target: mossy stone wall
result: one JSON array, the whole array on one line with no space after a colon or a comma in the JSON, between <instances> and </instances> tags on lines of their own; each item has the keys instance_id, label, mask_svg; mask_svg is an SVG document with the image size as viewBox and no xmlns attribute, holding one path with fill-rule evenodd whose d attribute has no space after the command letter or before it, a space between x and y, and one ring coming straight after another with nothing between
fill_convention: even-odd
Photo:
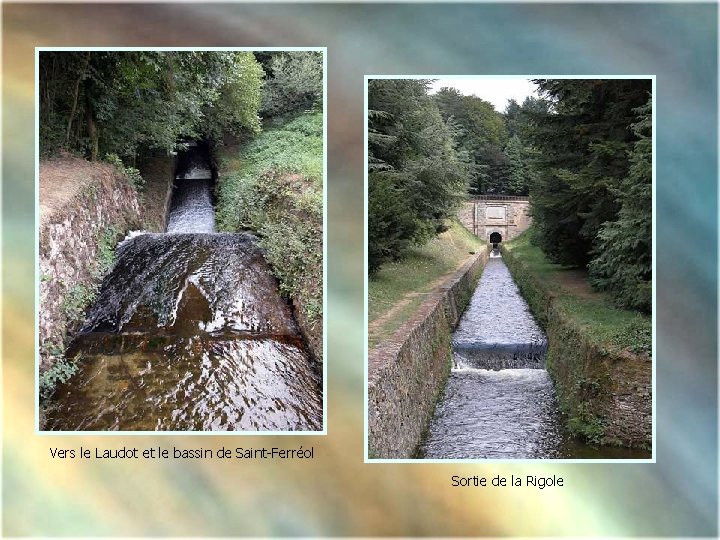
<instances>
[{"instance_id":1,"label":"mossy stone wall","mask_svg":"<svg viewBox=\"0 0 720 540\"><path fill-rule=\"evenodd\" d=\"M570 431L594 443L620 445L629 447L650 448L652 443L652 361L649 356L634 354L626 350L620 351L591 339L588 335L558 303L552 285L538 278L511 250L503 249L503 258L521 292L528 303L534 315L547 334L548 341L547 368L553 380L561 408L565 414Z\"/></svg>"},{"instance_id":2,"label":"mossy stone wall","mask_svg":"<svg viewBox=\"0 0 720 540\"><path fill-rule=\"evenodd\" d=\"M369 454L371 458L412 458L434 413L436 403L443 389L451 368L451 335L471 297L488 257L488 250L484 250L453 275L446 283L430 296L406 322L390 337L370 352L368 360L368 426Z\"/></svg>"}]
</instances>

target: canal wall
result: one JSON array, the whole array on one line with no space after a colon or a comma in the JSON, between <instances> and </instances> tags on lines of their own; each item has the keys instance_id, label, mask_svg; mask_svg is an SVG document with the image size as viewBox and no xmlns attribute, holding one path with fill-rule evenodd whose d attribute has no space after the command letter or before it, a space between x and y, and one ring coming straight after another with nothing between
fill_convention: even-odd
<instances>
[{"instance_id":1,"label":"canal wall","mask_svg":"<svg viewBox=\"0 0 720 540\"><path fill-rule=\"evenodd\" d=\"M371 458L412 458L432 417L435 406L451 369L451 335L472 295L488 257L488 250L484 250L462 267L441 287L423 302L411 318L407 321L390 337L370 352L368 360L368 430L369 452Z\"/></svg>"},{"instance_id":2,"label":"canal wall","mask_svg":"<svg viewBox=\"0 0 720 540\"><path fill-rule=\"evenodd\" d=\"M567 417L568 427L572 432L593 442L642 448L650 448L652 444L652 359L645 355L637 355L625 350L619 351L593 340L556 301L556 296L549 284L533 273L509 250L503 247L503 258L515 281L548 338L547 369L553 380L561 408Z\"/></svg>"},{"instance_id":3,"label":"canal wall","mask_svg":"<svg viewBox=\"0 0 720 540\"><path fill-rule=\"evenodd\" d=\"M140 214L143 230L147 232L155 232L160 233L165 232L174 182L176 164L177 160L176 156L155 155L144 159L138 166L141 175L145 182L144 189L138 198Z\"/></svg>"},{"instance_id":4,"label":"canal wall","mask_svg":"<svg viewBox=\"0 0 720 540\"><path fill-rule=\"evenodd\" d=\"M68 334L76 330L109 262L115 244L129 229L140 228L140 212L136 190L125 175L108 163L90 162L70 155L40 162L39 196L40 214L39 247L40 297L39 330L40 367L43 372L62 357Z\"/></svg>"}]
</instances>

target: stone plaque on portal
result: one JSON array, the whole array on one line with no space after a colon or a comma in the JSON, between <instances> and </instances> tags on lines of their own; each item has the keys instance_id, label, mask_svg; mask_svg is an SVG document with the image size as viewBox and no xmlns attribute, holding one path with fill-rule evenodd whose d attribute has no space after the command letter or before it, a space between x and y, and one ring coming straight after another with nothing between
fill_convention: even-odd
<instances>
[{"instance_id":1,"label":"stone plaque on portal","mask_svg":"<svg viewBox=\"0 0 720 540\"><path fill-rule=\"evenodd\" d=\"M506 217L506 210L505 206L486 206L486 219L504 220Z\"/></svg>"}]
</instances>

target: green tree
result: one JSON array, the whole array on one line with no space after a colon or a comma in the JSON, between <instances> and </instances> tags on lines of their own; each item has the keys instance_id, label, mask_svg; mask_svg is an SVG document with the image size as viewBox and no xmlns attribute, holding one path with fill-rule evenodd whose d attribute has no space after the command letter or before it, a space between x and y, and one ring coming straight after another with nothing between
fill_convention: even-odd
<instances>
[{"instance_id":1,"label":"green tree","mask_svg":"<svg viewBox=\"0 0 720 540\"><path fill-rule=\"evenodd\" d=\"M82 153L91 159L107 154L115 154L133 163L139 151L158 149L170 152L179 148L185 138L215 138L224 130L256 132L259 128L258 110L263 71L249 52L211 52L97 51L77 52L51 51L40 53L40 149L45 155L63 149Z\"/></svg>"},{"instance_id":2,"label":"green tree","mask_svg":"<svg viewBox=\"0 0 720 540\"><path fill-rule=\"evenodd\" d=\"M531 126L529 133L530 142L536 150L537 175L530 190L534 227L534 241L553 261L569 265L585 267L591 260L596 237L604 223L615 220L620 207L612 191L627 176L630 166L629 151L637 138L629 126L635 121L633 110L645 103L651 85L647 80L566 80L536 80L541 94L548 101L547 112L530 112Z\"/></svg>"},{"instance_id":3,"label":"green tree","mask_svg":"<svg viewBox=\"0 0 720 540\"><path fill-rule=\"evenodd\" d=\"M452 215L467 192L467 183L470 169L463 153L457 151L454 136L457 126L445 122L434 100L428 95L429 80L371 80L368 84L368 167L370 171L368 182L368 220L369 266L372 274L385 262L399 258L408 246L423 243L443 229L445 220Z\"/></svg>"},{"instance_id":4,"label":"green tree","mask_svg":"<svg viewBox=\"0 0 720 540\"><path fill-rule=\"evenodd\" d=\"M618 186L609 188L620 208L616 220L604 223L600 229L594 251L594 257L589 266L592 283L599 289L610 291L619 305L647 312L651 312L652 294L652 100L648 99L647 104L635 109L639 119L632 125L633 131L638 138L630 153L630 166L629 173Z\"/></svg>"},{"instance_id":5,"label":"green tree","mask_svg":"<svg viewBox=\"0 0 720 540\"><path fill-rule=\"evenodd\" d=\"M525 145L519 136L515 134L509 140L504 152L510 164L510 173L508 181L506 185L506 192L513 195L528 195L530 186L534 182L536 175L534 161L537 155L535 151L529 146Z\"/></svg>"},{"instance_id":6,"label":"green tree","mask_svg":"<svg viewBox=\"0 0 720 540\"><path fill-rule=\"evenodd\" d=\"M311 51L295 51L291 52L266 53L260 57L267 67L267 76L264 87L261 113L265 116L280 116L293 113L314 107L322 108L323 98L323 57L321 52Z\"/></svg>"},{"instance_id":7,"label":"green tree","mask_svg":"<svg viewBox=\"0 0 720 540\"><path fill-rule=\"evenodd\" d=\"M371 275L375 274L382 264L387 261L396 260L412 244L416 231L416 220L407 194L406 185L410 179L409 175L385 172L377 172L369 174L368 185L368 259L369 271Z\"/></svg>"},{"instance_id":8,"label":"green tree","mask_svg":"<svg viewBox=\"0 0 720 540\"><path fill-rule=\"evenodd\" d=\"M510 163L502 151L508 140L508 130L503 116L497 112L492 104L475 96L464 96L455 88L441 88L434 97L444 120L456 124L458 128L456 136L458 149L464 152L472 164L470 184L471 191L478 193L505 193L510 173Z\"/></svg>"}]
</instances>

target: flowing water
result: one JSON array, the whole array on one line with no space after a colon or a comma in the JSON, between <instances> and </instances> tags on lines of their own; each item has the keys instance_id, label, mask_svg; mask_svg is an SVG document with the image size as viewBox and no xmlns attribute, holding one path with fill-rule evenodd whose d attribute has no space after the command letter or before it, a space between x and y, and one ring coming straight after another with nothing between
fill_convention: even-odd
<instances>
[{"instance_id":1,"label":"flowing water","mask_svg":"<svg viewBox=\"0 0 720 540\"><path fill-rule=\"evenodd\" d=\"M77 360L79 371L56 391L56 398L47 415L46 428L56 430L190 430L199 431L242 430L254 431L317 430L322 428L322 384L320 371L309 355L289 305L280 297L276 282L253 234L213 233L209 169L192 161L195 166L179 170L168 223L168 234L140 234L118 245L115 264L104 281L82 329L66 353Z\"/></svg>"},{"instance_id":2,"label":"flowing water","mask_svg":"<svg viewBox=\"0 0 720 540\"><path fill-rule=\"evenodd\" d=\"M211 188L213 180L212 170L208 162L204 160L198 148L194 148L181 156L174 184L173 195L168 216L167 233L187 233L191 232L206 233L214 232L214 213Z\"/></svg>"},{"instance_id":3,"label":"flowing water","mask_svg":"<svg viewBox=\"0 0 720 540\"><path fill-rule=\"evenodd\" d=\"M496 256L489 259L479 283L453 337L453 365L443 397L438 404L427 435L419 453L422 458L468 459L599 458L645 458L650 456L645 451L590 446L573 439L564 429L551 379L545 368L546 337L532 316L502 259Z\"/></svg>"}]
</instances>

